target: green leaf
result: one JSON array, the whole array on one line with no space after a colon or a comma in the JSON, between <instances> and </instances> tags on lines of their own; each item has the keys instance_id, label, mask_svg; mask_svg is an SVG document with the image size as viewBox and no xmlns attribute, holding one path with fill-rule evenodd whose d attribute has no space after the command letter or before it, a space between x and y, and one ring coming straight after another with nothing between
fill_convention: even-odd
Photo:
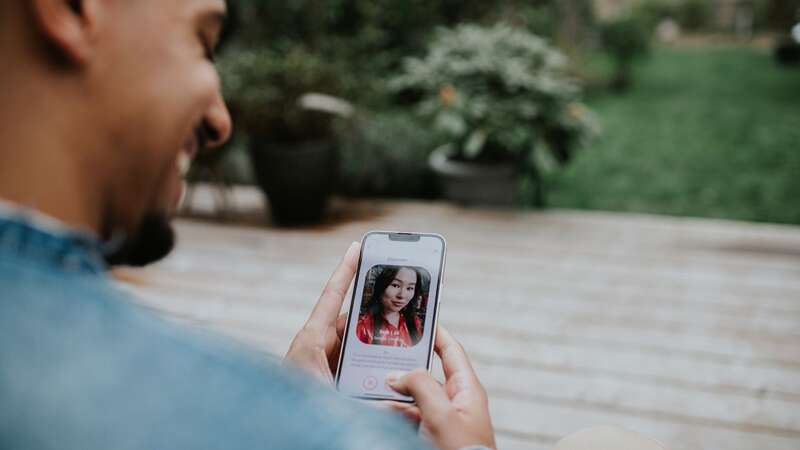
<instances>
[{"instance_id":1,"label":"green leaf","mask_svg":"<svg viewBox=\"0 0 800 450\"><path fill-rule=\"evenodd\" d=\"M479 129L471 133L466 142L464 146L464 156L470 159L473 159L479 155L485 144L487 139L488 135L483 129Z\"/></svg>"},{"instance_id":2,"label":"green leaf","mask_svg":"<svg viewBox=\"0 0 800 450\"><path fill-rule=\"evenodd\" d=\"M535 145L531 163L535 165L543 174L551 174L557 171L559 165L549 149L547 143L543 140L539 139Z\"/></svg>"},{"instance_id":3,"label":"green leaf","mask_svg":"<svg viewBox=\"0 0 800 450\"><path fill-rule=\"evenodd\" d=\"M467 125L464 119L459 114L446 110L440 112L437 116L434 124L435 128L453 137L462 137L467 131Z\"/></svg>"}]
</instances>

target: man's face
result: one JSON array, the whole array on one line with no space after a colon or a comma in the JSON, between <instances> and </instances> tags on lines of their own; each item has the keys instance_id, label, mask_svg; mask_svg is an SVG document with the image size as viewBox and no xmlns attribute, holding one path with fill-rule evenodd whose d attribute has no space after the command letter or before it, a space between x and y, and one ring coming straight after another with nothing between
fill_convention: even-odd
<instances>
[{"instance_id":1,"label":"man's face","mask_svg":"<svg viewBox=\"0 0 800 450\"><path fill-rule=\"evenodd\" d=\"M172 247L172 232L168 222L175 213L185 187L183 173L200 146L217 146L229 138L231 126L229 114L221 97L219 79L212 58L221 30L226 6L224 0L117 0L103 3L105 17L99 30L97 52L87 70L87 94L90 99L97 130L104 142L102 154L105 180L106 236L122 232L127 242L110 261L114 263L146 264L165 256Z\"/></svg>"}]
</instances>

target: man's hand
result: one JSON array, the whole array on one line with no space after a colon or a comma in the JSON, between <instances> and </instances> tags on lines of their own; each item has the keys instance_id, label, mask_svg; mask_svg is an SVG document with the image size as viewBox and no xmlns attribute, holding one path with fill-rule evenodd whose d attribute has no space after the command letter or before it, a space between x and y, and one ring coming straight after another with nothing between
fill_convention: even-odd
<instances>
[{"instance_id":1,"label":"man's hand","mask_svg":"<svg viewBox=\"0 0 800 450\"><path fill-rule=\"evenodd\" d=\"M436 338L436 350L442 361L446 382L442 387L424 368L399 376L390 373L386 380L391 388L402 394L412 396L416 402L416 406L408 406L401 412L410 417L417 415L421 421L422 428L439 450L456 450L471 446L481 446L496 448L491 420L489 415L487 394L476 375L463 348L447 330L439 327ZM402 409L396 405L394 409Z\"/></svg>"},{"instance_id":2,"label":"man's hand","mask_svg":"<svg viewBox=\"0 0 800 450\"><path fill-rule=\"evenodd\" d=\"M346 320L346 314L339 315L344 298L357 269L360 247L358 243L354 242L347 251L342 261L329 280L309 318L303 327L294 338L285 357L285 361L307 370L316 376L329 383L333 383L333 377L338 361L342 335Z\"/></svg>"}]
</instances>

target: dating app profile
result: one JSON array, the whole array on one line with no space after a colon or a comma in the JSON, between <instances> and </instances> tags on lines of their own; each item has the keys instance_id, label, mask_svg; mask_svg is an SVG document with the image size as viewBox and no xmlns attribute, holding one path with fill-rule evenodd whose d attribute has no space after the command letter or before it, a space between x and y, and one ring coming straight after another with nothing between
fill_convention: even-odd
<instances>
[{"instance_id":1,"label":"dating app profile","mask_svg":"<svg viewBox=\"0 0 800 450\"><path fill-rule=\"evenodd\" d=\"M391 240L388 234L377 233L367 235L363 240L363 249L353 290L351 304L336 383L337 389L344 394L360 398L388 399L407 402L413 399L394 391L383 382L388 373L401 371L405 372L430 366L442 266L444 246L440 238L433 236L423 236L414 244Z\"/></svg>"},{"instance_id":2,"label":"dating app profile","mask_svg":"<svg viewBox=\"0 0 800 450\"><path fill-rule=\"evenodd\" d=\"M356 328L356 335L363 344L395 347L413 347L423 338L431 276L424 268L413 266L383 265L374 266L367 271L363 283L364 288Z\"/></svg>"}]
</instances>

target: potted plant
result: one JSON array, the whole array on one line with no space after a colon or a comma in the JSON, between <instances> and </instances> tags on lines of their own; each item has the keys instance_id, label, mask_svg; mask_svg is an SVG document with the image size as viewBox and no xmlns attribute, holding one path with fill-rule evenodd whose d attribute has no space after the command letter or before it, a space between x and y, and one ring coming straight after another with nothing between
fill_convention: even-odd
<instances>
[{"instance_id":1,"label":"potted plant","mask_svg":"<svg viewBox=\"0 0 800 450\"><path fill-rule=\"evenodd\" d=\"M283 52L267 49L239 49L227 53L220 63L225 95L238 128L248 137L248 148L255 178L269 200L273 219L279 226L318 222L323 216L335 176L337 163L333 125L337 110L346 110L349 106L338 100L323 94L335 94L339 86L337 74L319 57L297 45Z\"/></svg>"},{"instance_id":2,"label":"potted plant","mask_svg":"<svg viewBox=\"0 0 800 450\"><path fill-rule=\"evenodd\" d=\"M417 110L447 142L431 153L430 166L441 176L445 196L452 200L470 204L510 205L520 200L518 187L522 181L533 182L536 191L529 203L543 207L544 199L542 170L567 162L594 127L592 116L577 100L580 88L566 73L564 56L540 38L526 31L502 24L491 27L464 25L451 29L439 29L424 58L407 59L403 73L390 83L399 92L411 92L420 99Z\"/></svg>"}]
</instances>

